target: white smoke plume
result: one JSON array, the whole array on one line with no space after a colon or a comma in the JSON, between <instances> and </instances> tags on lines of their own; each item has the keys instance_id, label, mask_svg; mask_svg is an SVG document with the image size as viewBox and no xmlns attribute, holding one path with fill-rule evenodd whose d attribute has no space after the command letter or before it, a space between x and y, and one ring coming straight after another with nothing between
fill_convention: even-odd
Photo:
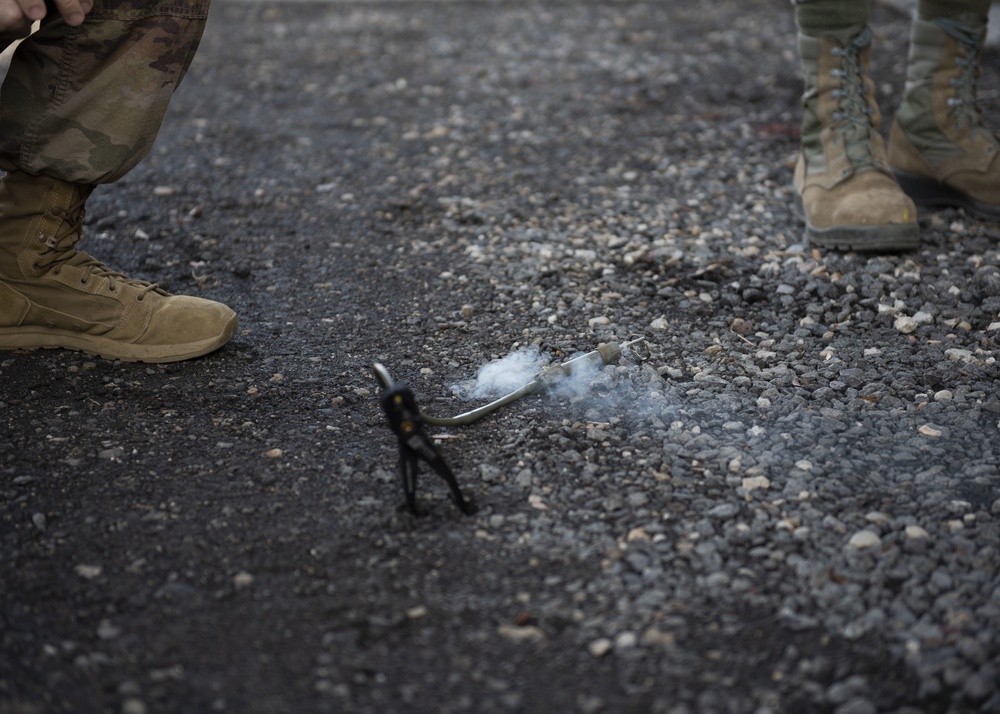
<instances>
[{"instance_id":1,"label":"white smoke plume","mask_svg":"<svg viewBox=\"0 0 1000 714\"><path fill-rule=\"evenodd\" d=\"M568 376L559 375L555 380L547 383L525 399L541 399L551 408L591 418L627 417L627 421L644 420L671 411L671 400L665 393L662 378L649 365L637 365L624 360L614 366L584 361L574 366L573 373ZM493 400L509 394L535 379L541 371L567 358L556 359L532 346L519 349L500 359L482 366L478 371L476 378L453 386L452 393L464 400Z\"/></svg>"},{"instance_id":2,"label":"white smoke plume","mask_svg":"<svg viewBox=\"0 0 1000 714\"><path fill-rule=\"evenodd\" d=\"M481 367L474 382L458 385L453 389L460 397L468 399L479 399L500 397L516 390L533 380L539 371L551 364L551 360L535 346L520 349L499 360L492 362Z\"/></svg>"}]
</instances>

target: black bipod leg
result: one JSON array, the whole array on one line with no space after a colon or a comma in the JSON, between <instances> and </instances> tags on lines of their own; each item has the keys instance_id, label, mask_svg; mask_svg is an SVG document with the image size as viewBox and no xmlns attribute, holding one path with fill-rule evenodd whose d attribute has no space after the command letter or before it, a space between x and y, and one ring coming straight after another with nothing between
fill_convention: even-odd
<instances>
[{"instance_id":1,"label":"black bipod leg","mask_svg":"<svg viewBox=\"0 0 1000 714\"><path fill-rule=\"evenodd\" d=\"M418 461L412 455L405 453L401 444L400 465L400 474L405 497L405 504L406 508L411 514L421 516L427 513L419 507L416 496L418 471Z\"/></svg>"},{"instance_id":2,"label":"black bipod leg","mask_svg":"<svg viewBox=\"0 0 1000 714\"><path fill-rule=\"evenodd\" d=\"M414 397L410 389L404 384L388 383L380 398L381 405L399 442L400 452L400 470L407 506L411 513L419 516L420 512L416 497L417 479L420 458L426 461L446 482L456 505L464 514L473 514L476 510L474 503L464 497L452 472L433 443L423 431L423 423Z\"/></svg>"},{"instance_id":3,"label":"black bipod leg","mask_svg":"<svg viewBox=\"0 0 1000 714\"><path fill-rule=\"evenodd\" d=\"M451 497L456 506L466 515L472 515L478 510L473 500L464 496L451 469L439 454L431 463L432 466L439 474L444 479L450 490Z\"/></svg>"}]
</instances>

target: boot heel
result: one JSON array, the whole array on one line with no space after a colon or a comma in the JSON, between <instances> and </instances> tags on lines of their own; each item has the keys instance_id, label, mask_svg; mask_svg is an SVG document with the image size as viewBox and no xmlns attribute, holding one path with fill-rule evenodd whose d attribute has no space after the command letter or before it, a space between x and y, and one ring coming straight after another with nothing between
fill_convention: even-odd
<instances>
[{"instance_id":1,"label":"boot heel","mask_svg":"<svg viewBox=\"0 0 1000 714\"><path fill-rule=\"evenodd\" d=\"M1000 207L985 202L979 201L965 193L941 183L934 179L912 174L893 168L892 171L901 188L918 206L928 208L960 208L972 215L986 220L997 221L1000 217Z\"/></svg>"},{"instance_id":2,"label":"boot heel","mask_svg":"<svg viewBox=\"0 0 1000 714\"><path fill-rule=\"evenodd\" d=\"M961 194L933 179L908 173L893 167L892 172L901 188L917 205L930 208L955 205Z\"/></svg>"}]
</instances>

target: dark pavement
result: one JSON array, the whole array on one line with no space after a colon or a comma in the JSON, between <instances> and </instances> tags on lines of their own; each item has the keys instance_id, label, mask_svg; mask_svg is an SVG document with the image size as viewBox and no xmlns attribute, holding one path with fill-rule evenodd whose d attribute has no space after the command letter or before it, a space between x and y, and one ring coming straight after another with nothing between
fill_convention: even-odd
<instances>
[{"instance_id":1,"label":"dark pavement","mask_svg":"<svg viewBox=\"0 0 1000 714\"><path fill-rule=\"evenodd\" d=\"M162 366L119 364L64 352L0 355L0 714L192 712L998 712L1000 449L995 336L1000 324L998 228L953 211L921 214L922 248L904 256L822 255L803 246L791 203L789 160L797 147L800 83L788 0L693 2L410 2L217 3L201 49L150 157L124 181L97 191L88 210L86 250L131 275L229 303L243 320L233 343L202 360ZM471 427L427 429L480 510L466 517L448 501L444 483L425 469L418 486L422 518L403 512L394 439L379 408L373 361L410 385L427 414L452 415L476 405L454 393L485 364L530 347L554 362L636 334L648 337L654 358L608 366L580 391L531 395ZM907 16L880 3L875 10L879 98L887 118L899 103L907 37ZM1000 57L987 53L980 95L993 128L1000 108Z\"/></svg>"}]
</instances>

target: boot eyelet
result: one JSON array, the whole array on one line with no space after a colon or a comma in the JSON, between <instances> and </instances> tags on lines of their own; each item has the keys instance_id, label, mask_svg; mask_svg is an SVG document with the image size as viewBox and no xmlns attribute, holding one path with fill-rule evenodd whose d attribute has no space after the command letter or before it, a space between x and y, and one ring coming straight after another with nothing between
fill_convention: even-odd
<instances>
[{"instance_id":1,"label":"boot eyelet","mask_svg":"<svg viewBox=\"0 0 1000 714\"><path fill-rule=\"evenodd\" d=\"M136 297L136 301L139 302L143 302L144 300L144 295L140 295Z\"/></svg>"}]
</instances>

